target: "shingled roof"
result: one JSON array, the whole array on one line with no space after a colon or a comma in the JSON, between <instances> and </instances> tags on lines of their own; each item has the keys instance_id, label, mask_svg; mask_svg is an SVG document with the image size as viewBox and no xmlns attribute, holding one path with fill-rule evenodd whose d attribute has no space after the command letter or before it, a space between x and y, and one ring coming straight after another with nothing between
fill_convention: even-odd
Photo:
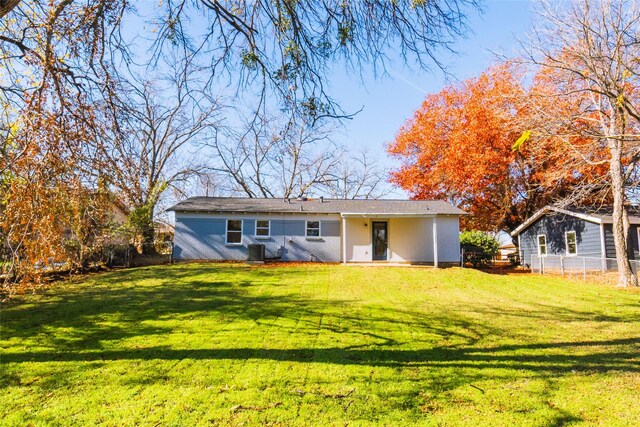
<instances>
[{"instance_id":1,"label":"shingled roof","mask_svg":"<svg viewBox=\"0 0 640 427\"><path fill-rule=\"evenodd\" d=\"M272 214L283 213L314 213L318 214L385 215L466 215L464 211L445 201L371 199L363 200L354 200L309 198L295 199L196 197L192 197L173 206L167 211L186 212L232 213L268 213Z\"/></svg>"},{"instance_id":2,"label":"shingled roof","mask_svg":"<svg viewBox=\"0 0 640 427\"><path fill-rule=\"evenodd\" d=\"M511 236L515 236L519 234L540 218L548 213L558 213L576 217L599 224L609 224L613 223L612 208L604 207L591 208L587 207L569 207L563 208L555 206L545 206L534 214L519 226L515 230L511 232ZM631 224L640 224L640 208L636 206L630 206L628 209L628 216Z\"/></svg>"}]
</instances>

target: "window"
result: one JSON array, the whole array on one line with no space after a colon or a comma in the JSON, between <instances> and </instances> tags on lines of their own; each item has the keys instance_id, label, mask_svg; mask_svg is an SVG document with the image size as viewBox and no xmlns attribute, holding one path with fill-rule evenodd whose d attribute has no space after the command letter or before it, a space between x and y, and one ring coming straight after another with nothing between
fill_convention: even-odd
<instances>
[{"instance_id":1,"label":"window","mask_svg":"<svg viewBox=\"0 0 640 427\"><path fill-rule=\"evenodd\" d=\"M256 236L261 237L269 237L270 235L270 221L268 220L257 220L256 223Z\"/></svg>"},{"instance_id":2,"label":"window","mask_svg":"<svg viewBox=\"0 0 640 427\"><path fill-rule=\"evenodd\" d=\"M565 233L566 249L566 254L569 255L576 255L577 253L577 247L576 232L574 231L569 231Z\"/></svg>"},{"instance_id":3,"label":"window","mask_svg":"<svg viewBox=\"0 0 640 427\"><path fill-rule=\"evenodd\" d=\"M320 237L320 222L318 221L307 221L306 224L306 236L309 237Z\"/></svg>"},{"instance_id":4,"label":"window","mask_svg":"<svg viewBox=\"0 0 640 427\"><path fill-rule=\"evenodd\" d=\"M538 245L538 255L542 256L546 256L547 254L547 249L546 236L544 235L539 235L538 237L537 235Z\"/></svg>"},{"instance_id":5,"label":"window","mask_svg":"<svg viewBox=\"0 0 640 427\"><path fill-rule=\"evenodd\" d=\"M226 237L226 244L242 244L242 220L227 220Z\"/></svg>"}]
</instances>

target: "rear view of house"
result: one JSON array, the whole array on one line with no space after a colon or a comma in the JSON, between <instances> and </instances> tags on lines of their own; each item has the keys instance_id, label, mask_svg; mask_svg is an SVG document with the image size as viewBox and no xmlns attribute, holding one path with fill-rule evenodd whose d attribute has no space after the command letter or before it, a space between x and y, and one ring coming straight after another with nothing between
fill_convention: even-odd
<instances>
[{"instance_id":1,"label":"rear view of house","mask_svg":"<svg viewBox=\"0 0 640 427\"><path fill-rule=\"evenodd\" d=\"M194 197L177 204L169 209L175 212L174 260L247 260L249 244L264 244L266 258L287 261L352 262L391 262L424 263L436 265L457 264L460 256L459 233L459 219L465 212L444 201L308 199L269 199Z\"/></svg>"}]
</instances>

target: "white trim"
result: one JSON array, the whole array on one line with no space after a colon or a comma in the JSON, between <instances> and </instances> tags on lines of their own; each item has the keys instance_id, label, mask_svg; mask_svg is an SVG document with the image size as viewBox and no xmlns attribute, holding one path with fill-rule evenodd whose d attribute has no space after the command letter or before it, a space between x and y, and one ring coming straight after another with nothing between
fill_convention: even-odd
<instances>
[{"instance_id":1,"label":"white trim","mask_svg":"<svg viewBox=\"0 0 640 427\"><path fill-rule=\"evenodd\" d=\"M344 216L341 218L342 224L342 258L343 264L347 264L347 234L346 219Z\"/></svg>"},{"instance_id":2,"label":"white trim","mask_svg":"<svg viewBox=\"0 0 640 427\"><path fill-rule=\"evenodd\" d=\"M606 257L606 247L605 230L605 226L604 224L600 224L600 230L601 248L602 268L604 272L606 269L607 264Z\"/></svg>"},{"instance_id":3,"label":"white trim","mask_svg":"<svg viewBox=\"0 0 640 427\"><path fill-rule=\"evenodd\" d=\"M231 219L227 218L225 224L225 245L229 245L240 246L243 244L244 228L244 220L242 219ZM240 238L240 242L229 242L229 221L241 221ZM237 230L232 232L237 233Z\"/></svg>"},{"instance_id":4,"label":"white trim","mask_svg":"<svg viewBox=\"0 0 640 427\"><path fill-rule=\"evenodd\" d=\"M524 252L521 245L521 237L519 233L518 235L518 258L520 262L520 265L523 266L525 265L523 258L524 258Z\"/></svg>"},{"instance_id":5,"label":"white trim","mask_svg":"<svg viewBox=\"0 0 640 427\"><path fill-rule=\"evenodd\" d=\"M437 218L434 217L432 221L433 233L433 246L434 264L434 268L438 268L438 248L437 227Z\"/></svg>"},{"instance_id":6,"label":"white trim","mask_svg":"<svg viewBox=\"0 0 640 427\"><path fill-rule=\"evenodd\" d=\"M260 219L256 219L255 224L255 238L258 239L267 239L271 237L271 220ZM259 235L258 232L258 222L261 221L265 221L268 223L267 228L268 233L265 235ZM261 227L259 228L263 229L266 227Z\"/></svg>"},{"instance_id":7,"label":"white trim","mask_svg":"<svg viewBox=\"0 0 640 427\"><path fill-rule=\"evenodd\" d=\"M305 223L305 237L308 238L314 238L318 239L322 237L321 226L321 221L319 220L306 220ZM309 229L308 224L310 222L317 222L318 224L318 235L316 236L309 235L308 232ZM311 228L314 229L316 228Z\"/></svg>"},{"instance_id":8,"label":"white trim","mask_svg":"<svg viewBox=\"0 0 640 427\"><path fill-rule=\"evenodd\" d=\"M382 218L405 217L414 218L435 217L436 215L441 216L454 216L458 217L463 215L461 214L435 214L437 213L430 214L400 213L339 213L343 217L354 217L377 218Z\"/></svg>"},{"instance_id":9,"label":"white trim","mask_svg":"<svg viewBox=\"0 0 640 427\"><path fill-rule=\"evenodd\" d=\"M568 230L564 232L565 236L565 250L566 256L577 256L578 252L577 243L577 235L575 231L576 230ZM573 233L574 237L575 253L570 253L569 250L568 234Z\"/></svg>"},{"instance_id":10,"label":"white trim","mask_svg":"<svg viewBox=\"0 0 640 427\"><path fill-rule=\"evenodd\" d=\"M540 234L536 236L536 245L539 258L540 257L544 257L548 255L548 242L546 236L546 234ZM545 245L544 243L545 249L545 254L542 254L540 248L540 244L539 237L544 237L545 241Z\"/></svg>"}]
</instances>

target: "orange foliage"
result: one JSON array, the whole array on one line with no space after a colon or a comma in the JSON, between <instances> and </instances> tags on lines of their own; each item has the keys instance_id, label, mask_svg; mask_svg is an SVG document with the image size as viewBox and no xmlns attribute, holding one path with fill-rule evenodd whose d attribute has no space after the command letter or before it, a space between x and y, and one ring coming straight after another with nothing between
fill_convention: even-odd
<instances>
[{"instance_id":1,"label":"orange foliage","mask_svg":"<svg viewBox=\"0 0 640 427\"><path fill-rule=\"evenodd\" d=\"M72 271L83 267L99 247L97 241L104 237L105 228L110 216L108 192L92 187L90 180L91 171L87 171L81 163L84 159L82 150L87 138L87 123L68 112L48 111L42 107L47 102L33 103L40 106L23 113L11 141L12 148L0 161L0 169L5 171L0 180L0 236L3 240L6 264L2 267L7 274L4 285L5 292L14 292L11 283L34 283L55 264Z\"/></svg>"},{"instance_id":2,"label":"orange foliage","mask_svg":"<svg viewBox=\"0 0 640 427\"><path fill-rule=\"evenodd\" d=\"M507 210L517 197L519 168L514 168L519 158L511 148L522 131L512 124L518 115L524 91L518 81L518 74L511 66L494 67L476 78L468 80L459 85L446 88L437 94L429 95L416 113L400 130L395 140L388 147L389 154L402 161L400 169L392 173L392 182L407 190L416 199L442 198L450 200L470 212L474 216L470 219L472 227L484 229L494 229L502 226L508 214Z\"/></svg>"},{"instance_id":3,"label":"orange foliage","mask_svg":"<svg viewBox=\"0 0 640 427\"><path fill-rule=\"evenodd\" d=\"M509 64L491 68L479 76L427 97L422 105L400 130L396 138L388 147L388 153L401 161L401 167L391 174L391 181L407 191L416 199L446 199L466 210L471 214L464 225L468 228L511 231L528 217L543 206L574 193L576 186L589 182L602 184L607 168L587 161L568 161L567 146L561 143L561 138L568 138L572 146L589 145L595 142L570 134L559 136L558 129L547 134L542 132L544 116L540 111L555 111L557 116L566 117L568 129L577 123L570 113L580 98L560 102L553 96L560 88L551 86L541 77L537 77L532 89L525 88L519 81L524 78L518 69ZM515 151L514 143L528 129L535 129L533 138ZM582 200L592 196L593 187L582 186L586 192L580 195Z\"/></svg>"}]
</instances>

